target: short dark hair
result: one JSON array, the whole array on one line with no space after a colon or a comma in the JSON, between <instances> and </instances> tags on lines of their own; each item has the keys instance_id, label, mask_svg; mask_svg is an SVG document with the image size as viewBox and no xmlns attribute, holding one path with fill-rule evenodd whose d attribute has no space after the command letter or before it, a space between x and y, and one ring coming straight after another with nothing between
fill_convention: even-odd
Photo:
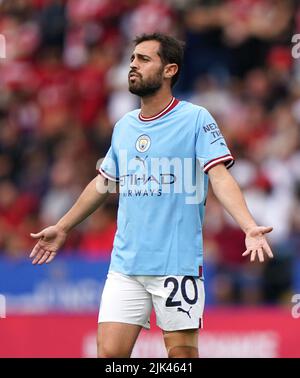
<instances>
[{"instance_id":1,"label":"short dark hair","mask_svg":"<svg viewBox=\"0 0 300 378\"><path fill-rule=\"evenodd\" d=\"M145 41L150 41L154 40L160 43L160 46L158 54L161 59L163 64L177 63L178 69L177 73L172 77L171 82L171 86L173 87L177 81L182 67L185 43L171 36L160 33L153 33L151 34L144 34L137 36L134 40L135 46Z\"/></svg>"}]
</instances>

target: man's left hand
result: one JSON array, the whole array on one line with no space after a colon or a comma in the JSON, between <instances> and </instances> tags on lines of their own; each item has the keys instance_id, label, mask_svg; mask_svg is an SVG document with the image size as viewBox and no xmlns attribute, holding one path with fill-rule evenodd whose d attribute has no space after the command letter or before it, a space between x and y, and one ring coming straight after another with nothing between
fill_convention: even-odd
<instances>
[{"instance_id":1,"label":"man's left hand","mask_svg":"<svg viewBox=\"0 0 300 378\"><path fill-rule=\"evenodd\" d=\"M250 259L253 263L258 255L259 262L264 262L265 253L269 258L273 258L273 254L271 249L265 237L265 234L271 232L273 229L273 227L257 226L247 231L245 240L246 250L241 256L246 256L251 254Z\"/></svg>"}]
</instances>

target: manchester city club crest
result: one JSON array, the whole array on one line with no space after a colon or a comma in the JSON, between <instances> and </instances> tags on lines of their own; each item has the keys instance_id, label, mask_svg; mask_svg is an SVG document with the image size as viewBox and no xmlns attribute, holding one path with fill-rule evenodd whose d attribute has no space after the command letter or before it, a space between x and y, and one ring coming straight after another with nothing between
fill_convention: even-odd
<instances>
[{"instance_id":1,"label":"manchester city club crest","mask_svg":"<svg viewBox=\"0 0 300 378\"><path fill-rule=\"evenodd\" d=\"M149 149L151 144L151 140L149 136L144 134L137 139L136 143L136 147L137 151L141 152L145 152Z\"/></svg>"}]
</instances>

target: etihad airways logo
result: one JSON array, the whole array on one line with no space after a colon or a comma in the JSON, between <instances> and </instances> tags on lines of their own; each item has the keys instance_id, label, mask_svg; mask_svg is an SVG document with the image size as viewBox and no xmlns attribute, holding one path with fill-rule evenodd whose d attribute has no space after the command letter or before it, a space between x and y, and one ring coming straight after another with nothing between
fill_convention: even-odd
<instances>
[{"instance_id":1,"label":"etihad airways logo","mask_svg":"<svg viewBox=\"0 0 300 378\"><path fill-rule=\"evenodd\" d=\"M121 176L120 175L119 182L120 186L125 186L126 184L126 180L131 185L145 185L150 182L153 182L159 185L171 185L175 183L176 181L176 177L174 174L170 173L162 173L157 176L150 174L152 175L141 174L143 175L135 174L128 174Z\"/></svg>"},{"instance_id":2,"label":"etihad airways logo","mask_svg":"<svg viewBox=\"0 0 300 378\"><path fill-rule=\"evenodd\" d=\"M171 173L164 173L157 176L153 175L139 174L129 174L121 176L119 180L120 190L120 194L125 197L131 197L135 196L138 197L161 196L163 192L163 186L168 185L173 185L176 181L176 176ZM149 183L155 183L157 187L147 187L145 186Z\"/></svg>"},{"instance_id":3,"label":"etihad airways logo","mask_svg":"<svg viewBox=\"0 0 300 378\"><path fill-rule=\"evenodd\" d=\"M185 194L185 204L199 204L204 201L205 193L205 184L203 168L205 163L202 159L175 157L170 158L164 157L159 158L146 156L146 157L137 156L129 158L126 150L120 150L116 160L108 155L104 159L100 159L97 163L97 170L101 172L103 176L109 178L104 187L101 179L97 184L97 189L100 193L107 192L115 193L119 192L121 196L128 197L149 197L173 194Z\"/></svg>"}]
</instances>

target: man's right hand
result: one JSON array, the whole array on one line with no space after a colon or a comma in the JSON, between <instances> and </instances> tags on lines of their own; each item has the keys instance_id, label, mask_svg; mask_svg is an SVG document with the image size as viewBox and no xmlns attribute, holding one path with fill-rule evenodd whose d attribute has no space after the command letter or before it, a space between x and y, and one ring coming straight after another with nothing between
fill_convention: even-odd
<instances>
[{"instance_id":1,"label":"man's right hand","mask_svg":"<svg viewBox=\"0 0 300 378\"><path fill-rule=\"evenodd\" d=\"M29 257L33 259L32 264L38 264L49 263L53 260L56 255L58 250L62 247L67 237L67 233L60 228L56 225L45 228L45 229L40 232L35 234L33 233L30 234L33 239L40 239L34 247Z\"/></svg>"}]
</instances>

